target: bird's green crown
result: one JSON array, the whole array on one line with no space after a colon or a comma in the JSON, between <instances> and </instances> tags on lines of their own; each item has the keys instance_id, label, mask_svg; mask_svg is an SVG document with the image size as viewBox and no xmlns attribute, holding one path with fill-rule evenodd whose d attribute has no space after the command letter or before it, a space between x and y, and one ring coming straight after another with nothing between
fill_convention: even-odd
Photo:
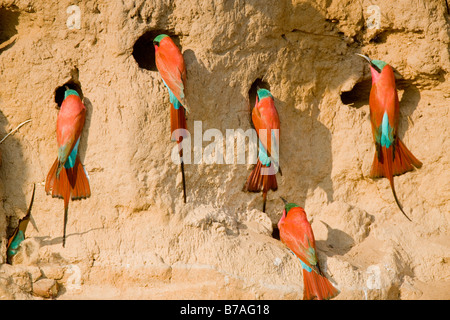
<instances>
[{"instance_id":1,"label":"bird's green crown","mask_svg":"<svg viewBox=\"0 0 450 320\"><path fill-rule=\"evenodd\" d=\"M287 203L285 206L286 213L288 213L291 209L295 207L299 207L297 204L293 203Z\"/></svg>"},{"instance_id":2,"label":"bird's green crown","mask_svg":"<svg viewBox=\"0 0 450 320\"><path fill-rule=\"evenodd\" d=\"M270 92L269 90L261 88L260 87L257 91L257 93L259 100L260 100L266 97L270 97L273 98L273 97Z\"/></svg>"},{"instance_id":3,"label":"bird's green crown","mask_svg":"<svg viewBox=\"0 0 450 320\"><path fill-rule=\"evenodd\" d=\"M371 66L373 68L379 73L381 73L383 69L387 64L387 63L381 60L371 60L368 56L361 54L357 53L355 54L365 59Z\"/></svg>"},{"instance_id":4,"label":"bird's green crown","mask_svg":"<svg viewBox=\"0 0 450 320\"><path fill-rule=\"evenodd\" d=\"M159 45L160 41L166 37L167 37L169 36L165 34L161 34L156 37L155 38L153 41L153 43Z\"/></svg>"},{"instance_id":5,"label":"bird's green crown","mask_svg":"<svg viewBox=\"0 0 450 320\"><path fill-rule=\"evenodd\" d=\"M65 94L64 99L65 99L70 95L75 95L79 97L79 95L77 91L72 89L67 89L65 92Z\"/></svg>"},{"instance_id":6,"label":"bird's green crown","mask_svg":"<svg viewBox=\"0 0 450 320\"><path fill-rule=\"evenodd\" d=\"M380 72L384 69L383 68L387 65L387 63L381 60L371 60L372 64L373 64L379 68Z\"/></svg>"}]
</instances>

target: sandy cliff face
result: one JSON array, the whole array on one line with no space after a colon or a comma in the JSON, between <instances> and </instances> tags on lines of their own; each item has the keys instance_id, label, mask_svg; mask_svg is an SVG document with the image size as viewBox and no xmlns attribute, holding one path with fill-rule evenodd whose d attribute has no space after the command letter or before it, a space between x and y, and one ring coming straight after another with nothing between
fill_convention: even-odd
<instances>
[{"instance_id":1,"label":"sandy cliff face","mask_svg":"<svg viewBox=\"0 0 450 320\"><path fill-rule=\"evenodd\" d=\"M60 299L83 298L191 298L302 299L303 284L300 264L282 243L272 237L273 227L279 220L283 206L281 196L304 207L314 229L320 261L328 277L342 291L336 299L450 299L450 236L449 41L449 15L444 1L378 1L380 26L370 27L378 12L369 10L370 1L168 1L123 0L119 1L68 1L0 0L0 137L25 120L33 119L1 144L2 164L0 168L0 295L4 300L55 296ZM194 121L202 121L202 132L216 128L225 136L227 129L250 129L249 91L257 78L272 91L281 121L280 163L284 174L277 176L279 189L268 194L267 213L262 213L262 196L241 191L252 166L240 164L186 164L187 204L182 203L180 168L171 161L169 97L154 64L153 37L162 31L171 35L182 49L187 68L188 127L193 131ZM395 205L387 179L368 179L374 151L369 119L368 98L371 80L368 66L355 52L386 61L395 68L400 101L399 136L423 165L421 169L394 178L399 199L413 222L407 221ZM67 245L62 249L63 201L45 195L44 180L56 156L57 89L65 84L80 84L88 114L80 145L80 155L90 178L92 196L87 200L70 202ZM38 230L29 224L27 237L12 266L5 263L6 241L26 211L33 183L37 183L33 214ZM76 4L80 10L79 30L75 12L67 9ZM212 142L203 140L203 149Z\"/></svg>"}]
</instances>

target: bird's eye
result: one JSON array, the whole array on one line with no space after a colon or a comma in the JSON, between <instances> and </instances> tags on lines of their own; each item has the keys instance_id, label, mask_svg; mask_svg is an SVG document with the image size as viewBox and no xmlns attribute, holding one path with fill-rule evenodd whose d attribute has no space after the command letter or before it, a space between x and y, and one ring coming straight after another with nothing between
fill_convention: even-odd
<instances>
[{"instance_id":1,"label":"bird's eye","mask_svg":"<svg viewBox=\"0 0 450 320\"><path fill-rule=\"evenodd\" d=\"M379 73L381 73L381 71L379 67L372 63L370 63L373 68Z\"/></svg>"}]
</instances>

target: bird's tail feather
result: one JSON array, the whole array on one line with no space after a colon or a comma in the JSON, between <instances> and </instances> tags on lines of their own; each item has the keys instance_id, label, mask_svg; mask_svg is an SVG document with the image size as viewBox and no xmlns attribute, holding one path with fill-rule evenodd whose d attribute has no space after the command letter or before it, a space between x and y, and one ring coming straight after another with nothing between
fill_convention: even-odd
<instances>
[{"instance_id":1,"label":"bird's tail feather","mask_svg":"<svg viewBox=\"0 0 450 320\"><path fill-rule=\"evenodd\" d=\"M422 168L422 162L417 159L408 149L400 139L397 139L395 149L393 168L393 174L394 176L402 174L406 172L414 169L414 167L418 168Z\"/></svg>"},{"instance_id":2,"label":"bird's tail feather","mask_svg":"<svg viewBox=\"0 0 450 320\"><path fill-rule=\"evenodd\" d=\"M252 171L248 178L243 190L251 192L259 192L262 190L265 194L270 190L276 191L278 187L277 184L276 175L261 175L261 168L266 167L261 164L259 158L255 167Z\"/></svg>"},{"instance_id":3,"label":"bird's tail feather","mask_svg":"<svg viewBox=\"0 0 450 320\"><path fill-rule=\"evenodd\" d=\"M183 106L179 106L176 110L172 102L170 107L171 113L171 138L173 141L177 141L179 149L180 161L180 167L182 175L183 195L184 203L186 203L186 187L183 156L183 151L181 147L181 143L184 136L184 132L176 131L178 129L187 129L185 114L185 110Z\"/></svg>"},{"instance_id":4,"label":"bird's tail feather","mask_svg":"<svg viewBox=\"0 0 450 320\"><path fill-rule=\"evenodd\" d=\"M303 300L315 300L313 299L321 300L327 300L332 298L336 296L339 292L339 290L333 286L331 282L324 276L319 274L313 270L309 272L307 270L303 270L304 289L304 293Z\"/></svg>"},{"instance_id":5,"label":"bird's tail feather","mask_svg":"<svg viewBox=\"0 0 450 320\"><path fill-rule=\"evenodd\" d=\"M78 155L73 168L62 168L58 178L56 174L59 162L57 158L49 171L46 179L45 190L47 194L50 194L55 197L64 199L65 205L66 207L70 199L75 200L88 198L91 194L89 181Z\"/></svg>"},{"instance_id":6,"label":"bird's tail feather","mask_svg":"<svg viewBox=\"0 0 450 320\"><path fill-rule=\"evenodd\" d=\"M393 176L397 176L409 171L413 171L414 167L419 168L422 166L422 162L421 162L413 155L399 138L397 138L393 145L394 155L393 159L392 172ZM378 148L379 152L375 152L374 160L372 166L370 177L374 178L387 177L385 171L385 167L383 163L383 156L377 153L382 152L382 148Z\"/></svg>"},{"instance_id":7,"label":"bird's tail feather","mask_svg":"<svg viewBox=\"0 0 450 320\"><path fill-rule=\"evenodd\" d=\"M171 139L174 139L174 141L181 142L183 136L183 132L176 132L174 137L174 131L178 129L187 129L187 127L185 115L185 110L183 106L180 106L177 110L172 103L170 107L171 113Z\"/></svg>"},{"instance_id":8,"label":"bird's tail feather","mask_svg":"<svg viewBox=\"0 0 450 320\"><path fill-rule=\"evenodd\" d=\"M181 142L178 142L179 151L180 159L180 167L182 175L183 194L183 196L184 203L186 203L186 187L185 174L184 167L183 154L183 150L181 147Z\"/></svg>"},{"instance_id":9,"label":"bird's tail feather","mask_svg":"<svg viewBox=\"0 0 450 320\"><path fill-rule=\"evenodd\" d=\"M68 202L66 207L66 204L64 207L64 216L63 229L63 233L62 246L65 247L66 237L66 231L68 216Z\"/></svg>"},{"instance_id":10,"label":"bird's tail feather","mask_svg":"<svg viewBox=\"0 0 450 320\"><path fill-rule=\"evenodd\" d=\"M267 192L270 190L276 191L278 187L277 185L276 174L270 175L262 175L261 170L263 167L266 168L258 159L257 163L255 167L250 174L246 183L243 189L245 191L254 192L258 192L263 191L263 212L265 212L266 204L266 200Z\"/></svg>"},{"instance_id":11,"label":"bird's tail feather","mask_svg":"<svg viewBox=\"0 0 450 320\"><path fill-rule=\"evenodd\" d=\"M379 148L375 155L370 176L373 178L386 177L389 181L394 198L397 205L400 210L407 219L411 221L404 211L397 197L394 185L393 177L397 171L397 175L409 171L413 169L413 165L419 167L422 165L409 151L398 138L395 144L395 151L394 151L393 147L387 148L383 146ZM394 161L391 160L394 158L393 151L395 155Z\"/></svg>"},{"instance_id":12,"label":"bird's tail feather","mask_svg":"<svg viewBox=\"0 0 450 320\"><path fill-rule=\"evenodd\" d=\"M88 198L91 194L89 181L83 166L78 156L77 156L74 167L66 170L68 179L71 187L71 199L76 200Z\"/></svg>"},{"instance_id":13,"label":"bird's tail feather","mask_svg":"<svg viewBox=\"0 0 450 320\"><path fill-rule=\"evenodd\" d=\"M73 168L67 168L63 167L60 172L57 178L57 171L60 166L58 159L56 159L49 172L46 179L45 190L47 194L50 194L55 197L64 199L64 223L63 246L65 246L66 230L67 219L69 200L73 200L84 199L90 196L91 192L88 178L80 160L78 155Z\"/></svg>"}]
</instances>

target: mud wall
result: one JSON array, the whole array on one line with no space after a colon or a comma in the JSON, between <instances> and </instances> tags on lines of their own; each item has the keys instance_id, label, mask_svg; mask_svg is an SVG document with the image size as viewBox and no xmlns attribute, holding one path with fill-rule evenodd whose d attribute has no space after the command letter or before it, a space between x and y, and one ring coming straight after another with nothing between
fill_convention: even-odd
<instances>
[{"instance_id":1,"label":"mud wall","mask_svg":"<svg viewBox=\"0 0 450 320\"><path fill-rule=\"evenodd\" d=\"M36 196L32 213L38 230L30 225L23 246L12 265L0 264L0 296L11 300L55 296L60 299L83 298L192 298L301 299L303 286L300 263L273 235L273 227L279 220L283 206L280 196L305 207L316 237L319 258L328 277L342 291L336 299L406 299L449 298L450 141L449 136L449 14L444 1L351 1L341 0L307 1L131 1L68 1L0 0L0 137L23 121L33 119L1 144L2 164L0 168L0 263L5 261L7 239L25 214L33 186L36 182ZM262 213L261 195L241 191L252 167L248 164L186 164L187 204L182 201L180 169L171 159L168 95L154 64L153 37L162 31L172 36L182 50L187 68L188 128L194 128L194 121L202 121L202 132L217 128L225 137L226 129L250 129L249 92L257 79L271 89L281 121L280 163L284 174L277 176L279 191L269 193L266 213ZM368 179L374 151L370 126L368 99L371 81L368 66L355 52L386 61L395 68L400 101L399 136L423 165L421 169L394 178L399 199L413 222L406 220L396 206L387 179ZM79 152L90 178L92 197L70 203L67 244L62 249L63 202L45 195L44 180L56 156L56 123L59 88L65 84L80 85L88 112ZM368 8L375 3L380 11ZM203 140L203 149L212 143Z\"/></svg>"}]
</instances>

